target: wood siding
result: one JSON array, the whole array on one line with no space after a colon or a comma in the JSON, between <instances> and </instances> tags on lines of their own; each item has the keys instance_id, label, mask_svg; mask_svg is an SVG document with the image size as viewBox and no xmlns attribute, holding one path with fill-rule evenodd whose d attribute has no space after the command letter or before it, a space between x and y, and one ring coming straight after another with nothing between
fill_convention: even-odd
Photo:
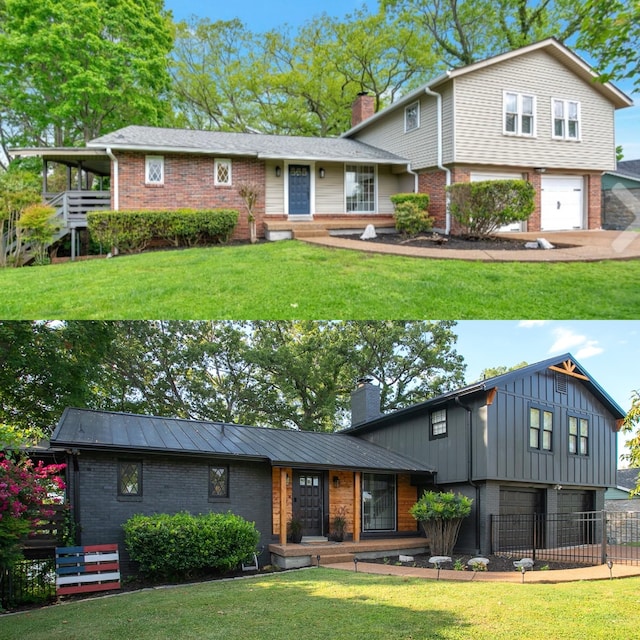
<instances>
[{"instance_id":1,"label":"wood siding","mask_svg":"<svg viewBox=\"0 0 640 640\"><path fill-rule=\"evenodd\" d=\"M280 468L275 466L272 470L272 485L271 489L272 495L272 534L277 537L280 533L280 524L282 520L281 514L280 499L281 492L280 489ZM291 484L293 475L291 467L284 470L290 478L290 482L287 488L287 494L286 498L287 510L284 519L285 524L292 518L292 495Z\"/></svg>"},{"instance_id":2,"label":"wood siding","mask_svg":"<svg viewBox=\"0 0 640 640\"><path fill-rule=\"evenodd\" d=\"M400 532L413 532L417 531L417 522L409 512L409 509L416 503L418 498L417 491L417 487L411 485L411 479L409 475L402 474L397 476L397 530Z\"/></svg>"},{"instance_id":3,"label":"wood siding","mask_svg":"<svg viewBox=\"0 0 640 640\"><path fill-rule=\"evenodd\" d=\"M601 94L546 52L536 51L479 70L455 79L455 162L484 164L494 166L506 165L527 167L538 166L557 169L612 170L615 166L614 108ZM536 137L503 135L503 91L534 95L536 99ZM581 110L581 142L552 139L552 98L580 101Z\"/></svg>"}]
</instances>

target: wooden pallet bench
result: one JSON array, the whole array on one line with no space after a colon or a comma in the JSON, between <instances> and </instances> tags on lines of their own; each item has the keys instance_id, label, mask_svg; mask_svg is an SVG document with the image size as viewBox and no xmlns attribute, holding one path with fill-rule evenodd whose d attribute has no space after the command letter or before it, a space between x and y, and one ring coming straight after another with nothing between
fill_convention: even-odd
<instances>
[{"instance_id":1,"label":"wooden pallet bench","mask_svg":"<svg viewBox=\"0 0 640 640\"><path fill-rule=\"evenodd\" d=\"M56 548L56 595L68 595L117 589L121 588L120 577L118 544L105 544Z\"/></svg>"}]
</instances>

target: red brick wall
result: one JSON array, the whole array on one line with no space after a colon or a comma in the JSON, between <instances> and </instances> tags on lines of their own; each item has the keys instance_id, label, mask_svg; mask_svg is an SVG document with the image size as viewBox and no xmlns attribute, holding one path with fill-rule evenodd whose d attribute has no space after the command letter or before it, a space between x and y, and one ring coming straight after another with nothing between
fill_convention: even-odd
<instances>
[{"instance_id":1,"label":"red brick wall","mask_svg":"<svg viewBox=\"0 0 640 640\"><path fill-rule=\"evenodd\" d=\"M263 225L265 204L265 167L264 162L252 159L232 159L232 186L214 186L214 166L215 158L210 156L186 154L164 154L164 185L145 185L145 154L125 152L118 153L119 169L119 209L124 210L139 210L192 208L196 209L211 208L227 208L239 210L239 222L232 239L248 239L249 235L247 210L242 199L238 193L238 186L243 183L252 183L258 186L260 193L255 211L258 237L264 237Z\"/></svg>"},{"instance_id":2,"label":"red brick wall","mask_svg":"<svg viewBox=\"0 0 640 640\"><path fill-rule=\"evenodd\" d=\"M366 94L359 94L352 105L352 114L351 123L353 128L365 120L373 116L375 112L375 99L373 96Z\"/></svg>"},{"instance_id":3,"label":"red brick wall","mask_svg":"<svg viewBox=\"0 0 640 640\"><path fill-rule=\"evenodd\" d=\"M434 218L434 228L445 230L446 218L446 193L445 189L446 183L446 172L439 170L430 172L420 173L418 177L418 191L421 193L427 193L430 197L428 211L431 217Z\"/></svg>"}]
</instances>

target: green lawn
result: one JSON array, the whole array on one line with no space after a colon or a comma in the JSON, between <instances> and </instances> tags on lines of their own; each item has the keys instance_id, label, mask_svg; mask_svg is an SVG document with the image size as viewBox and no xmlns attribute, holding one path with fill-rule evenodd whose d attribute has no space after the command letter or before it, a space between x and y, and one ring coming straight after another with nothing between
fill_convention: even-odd
<instances>
[{"instance_id":1,"label":"green lawn","mask_svg":"<svg viewBox=\"0 0 640 640\"><path fill-rule=\"evenodd\" d=\"M229 640L319 640L336 639L353 640L484 639L586 639L627 640L638 636L640 578L559 584L521 584L431 581L379 576L325 569L311 569L229 582L216 582L170 589L152 590L55 606L0 619L0 637L24 640L90 640L94 639L125 640L199 639L218 638Z\"/></svg>"},{"instance_id":2,"label":"green lawn","mask_svg":"<svg viewBox=\"0 0 640 640\"><path fill-rule=\"evenodd\" d=\"M614 261L595 263L491 263L405 258L322 248L293 241L266 244L169 251L40 267L0 270L0 286L3 291L0 313L2 319L147 319L151 318L178 319L214 318L223 319L440 319L637 318L640 314L640 261Z\"/></svg>"}]
</instances>

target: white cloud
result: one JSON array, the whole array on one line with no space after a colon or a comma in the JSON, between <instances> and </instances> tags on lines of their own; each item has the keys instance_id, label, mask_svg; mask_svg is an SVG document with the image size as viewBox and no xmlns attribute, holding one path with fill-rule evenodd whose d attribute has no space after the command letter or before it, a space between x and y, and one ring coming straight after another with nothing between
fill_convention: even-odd
<instances>
[{"instance_id":1,"label":"white cloud","mask_svg":"<svg viewBox=\"0 0 640 640\"><path fill-rule=\"evenodd\" d=\"M518 323L518 327L523 328L531 328L544 326L548 322L544 320L523 320Z\"/></svg>"},{"instance_id":2,"label":"white cloud","mask_svg":"<svg viewBox=\"0 0 640 640\"><path fill-rule=\"evenodd\" d=\"M603 353L604 349L599 345L599 341L590 339L586 336L564 327L559 327L552 331L555 341L549 350L549 354L562 353L571 351L577 359L585 359Z\"/></svg>"},{"instance_id":3,"label":"white cloud","mask_svg":"<svg viewBox=\"0 0 640 640\"><path fill-rule=\"evenodd\" d=\"M598 341L594 340L588 340L585 345L580 348L575 355L577 359L582 360L603 353L604 349L598 345Z\"/></svg>"}]
</instances>

